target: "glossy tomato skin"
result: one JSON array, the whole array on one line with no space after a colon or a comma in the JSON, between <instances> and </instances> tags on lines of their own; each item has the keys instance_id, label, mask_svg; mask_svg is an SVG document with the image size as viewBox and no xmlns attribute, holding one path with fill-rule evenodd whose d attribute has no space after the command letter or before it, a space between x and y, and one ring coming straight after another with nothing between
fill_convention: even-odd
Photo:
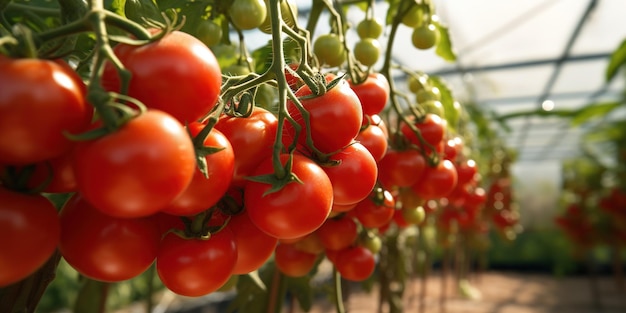
<instances>
[{"instance_id":1,"label":"glossy tomato skin","mask_svg":"<svg viewBox=\"0 0 626 313\"><path fill-rule=\"evenodd\" d=\"M371 197L363 200L357 204L357 206L349 213L357 218L362 225L367 228L378 228L388 223L392 219L395 209L395 200L393 196L389 191L385 190L383 193L383 197L382 202L379 203Z\"/></svg>"},{"instance_id":2,"label":"glossy tomato skin","mask_svg":"<svg viewBox=\"0 0 626 313\"><path fill-rule=\"evenodd\" d=\"M245 211L232 217L229 222L228 226L233 232L236 243L238 255L232 274L246 274L258 269L268 260L274 251L278 241L276 238L268 235L256 227L249 217Z\"/></svg>"},{"instance_id":3,"label":"glossy tomato skin","mask_svg":"<svg viewBox=\"0 0 626 313\"><path fill-rule=\"evenodd\" d=\"M144 103L147 107L164 111L170 114L184 124L196 121L205 115L213 108L217 101L221 86L221 71L217 60L212 52L203 42L189 34L179 31L174 31L159 40L146 45L138 46L123 44L118 44L114 49L115 54L132 74L128 90L128 95L135 98ZM105 89L120 92L120 83L115 68L108 62L102 78Z\"/></svg>"},{"instance_id":4,"label":"glossy tomato skin","mask_svg":"<svg viewBox=\"0 0 626 313\"><path fill-rule=\"evenodd\" d=\"M150 110L129 121L116 131L94 140L82 142L77 145L74 152L74 171L80 193L93 205L104 213L114 216L131 218L151 215L164 208L186 189L193 177L196 166L194 147L190 138L183 126L171 116L161 111Z\"/></svg>"},{"instance_id":5,"label":"glossy tomato skin","mask_svg":"<svg viewBox=\"0 0 626 313\"><path fill-rule=\"evenodd\" d=\"M471 159L469 159L462 162L455 163L455 167L458 175L458 185L465 185L473 181L477 175L478 171L477 165L475 161Z\"/></svg>"},{"instance_id":6,"label":"glossy tomato skin","mask_svg":"<svg viewBox=\"0 0 626 313\"><path fill-rule=\"evenodd\" d=\"M341 250L348 247L354 243L358 236L358 227L355 221L351 217L344 215L344 216L327 220L321 227L316 230L322 244L328 250Z\"/></svg>"},{"instance_id":7,"label":"glossy tomato skin","mask_svg":"<svg viewBox=\"0 0 626 313\"><path fill-rule=\"evenodd\" d=\"M234 171L234 153L229 141L218 129L212 129L203 143L205 147L211 147L221 149L220 151L205 156L207 167L208 178L196 167L192 180L188 187L168 205L162 211L173 215L190 216L197 214L210 208L216 204L226 192L230 186ZM204 125L200 123L195 122L188 125L187 129L192 136L196 136L203 129Z\"/></svg>"},{"instance_id":8,"label":"glossy tomato skin","mask_svg":"<svg viewBox=\"0 0 626 313\"><path fill-rule=\"evenodd\" d=\"M63 133L77 134L82 132L88 127L93 111L90 105L85 100L84 86L80 80L74 72L56 62L36 59L10 59L0 55L0 134L0 163L11 165L20 165L29 164L57 157L69 151L73 143Z\"/></svg>"},{"instance_id":9,"label":"glossy tomato skin","mask_svg":"<svg viewBox=\"0 0 626 313\"><path fill-rule=\"evenodd\" d=\"M156 265L157 272L164 285L170 290L180 295L192 297L202 296L217 290L227 282L231 274L237 258L237 249L235 239L231 230L227 227L212 235L208 240L198 239L185 239L173 233L166 234L159 247Z\"/></svg>"},{"instance_id":10,"label":"glossy tomato skin","mask_svg":"<svg viewBox=\"0 0 626 313\"><path fill-rule=\"evenodd\" d=\"M365 146L374 158L377 163L384 157L388 147L388 137L384 124L374 124L369 122L365 125L363 125L360 131L355 140Z\"/></svg>"},{"instance_id":11,"label":"glossy tomato skin","mask_svg":"<svg viewBox=\"0 0 626 313\"><path fill-rule=\"evenodd\" d=\"M292 172L299 178L302 183L294 182L289 183L278 191L264 195L270 188L271 184L249 181L244 188L244 202L250 218L257 227L268 234L279 239L286 239L302 237L314 231L325 221L331 210L333 199L333 191L331 183L327 175L316 163L302 155L294 154L293 159ZM255 172L255 176L273 173L272 159L268 158L261 163ZM281 164L285 164L288 159L289 155L280 155Z\"/></svg>"},{"instance_id":12,"label":"glossy tomato skin","mask_svg":"<svg viewBox=\"0 0 626 313\"><path fill-rule=\"evenodd\" d=\"M350 80L350 86L355 92L361 102L363 114L370 115L379 114L384 108L387 103L389 96L389 84L385 76L379 73L371 73L365 80L365 81L359 84L355 84Z\"/></svg>"},{"instance_id":13,"label":"glossy tomato skin","mask_svg":"<svg viewBox=\"0 0 626 313\"><path fill-rule=\"evenodd\" d=\"M362 246L355 246L339 251L337 255L334 263L339 273L344 278L351 281L362 281L371 276L374 271L376 263L374 256L370 250Z\"/></svg>"},{"instance_id":14,"label":"glossy tomato skin","mask_svg":"<svg viewBox=\"0 0 626 313\"><path fill-rule=\"evenodd\" d=\"M288 276L293 277L301 277L306 275L312 270L317 258L317 255L301 251L291 244L280 244L275 248L274 260L279 271Z\"/></svg>"},{"instance_id":15,"label":"glossy tomato skin","mask_svg":"<svg viewBox=\"0 0 626 313\"><path fill-rule=\"evenodd\" d=\"M112 217L99 211L78 194L74 194L60 212L61 232L61 237L59 246L61 254L69 264L81 274L96 280L108 282L116 282L131 279L144 272L153 262L156 257L161 234L157 225L151 218L120 218Z\"/></svg>"},{"instance_id":16,"label":"glossy tomato skin","mask_svg":"<svg viewBox=\"0 0 626 313\"><path fill-rule=\"evenodd\" d=\"M15 192L0 187L0 235L2 239L0 245L0 288L17 282L25 278L37 270L48 260L55 250L58 244L60 235L60 225L56 210L47 199L39 195L28 195Z\"/></svg>"},{"instance_id":17,"label":"glossy tomato skin","mask_svg":"<svg viewBox=\"0 0 626 313\"><path fill-rule=\"evenodd\" d=\"M349 144L358 135L363 117L360 101L348 83L344 80L340 80L336 85L321 96L313 96L310 88L306 85L302 86L296 93L304 108L308 111L311 129L310 131L314 146L323 153L330 153L338 151ZM306 145L306 130L304 118L293 102L288 101L288 112L302 128L298 141L301 145ZM289 123L285 123L283 143L288 147L295 138L295 128Z\"/></svg>"},{"instance_id":18,"label":"glossy tomato skin","mask_svg":"<svg viewBox=\"0 0 626 313\"><path fill-rule=\"evenodd\" d=\"M330 157L328 163L322 164L322 168L329 178L333 187L333 202L340 205L345 205L357 203L368 196L375 186L378 174L378 170L375 160L371 154L362 144L355 142Z\"/></svg>"},{"instance_id":19,"label":"glossy tomato skin","mask_svg":"<svg viewBox=\"0 0 626 313\"><path fill-rule=\"evenodd\" d=\"M272 113L265 109L256 106L249 117L245 118L241 118L226 116L221 117L215 127L225 135L231 144L234 152L235 160L235 165L233 183L239 186L243 186L246 182L245 177L252 175L252 173L261 162L272 155L273 147L276 136L278 120Z\"/></svg>"},{"instance_id":20,"label":"glossy tomato skin","mask_svg":"<svg viewBox=\"0 0 626 313\"><path fill-rule=\"evenodd\" d=\"M422 121L415 123L416 127L420 132L425 141L436 148L441 144L444 138L447 127L446 121L437 115L428 113ZM404 123L402 123L401 130L402 132L410 142L430 153L430 149L422 144L415 133ZM441 146L442 150L443 146Z\"/></svg>"},{"instance_id":21,"label":"glossy tomato skin","mask_svg":"<svg viewBox=\"0 0 626 313\"><path fill-rule=\"evenodd\" d=\"M426 167L426 161L421 152L414 149L402 150L393 150L389 149L378 165L379 169L379 180L385 188L402 187L410 187L421 177Z\"/></svg>"},{"instance_id":22,"label":"glossy tomato skin","mask_svg":"<svg viewBox=\"0 0 626 313\"><path fill-rule=\"evenodd\" d=\"M454 164L448 160L442 160L436 167L426 167L426 169L420 180L415 183L411 188L418 196L425 200L437 199L443 197L444 197L454 190L458 180L458 176Z\"/></svg>"},{"instance_id":23,"label":"glossy tomato skin","mask_svg":"<svg viewBox=\"0 0 626 313\"><path fill-rule=\"evenodd\" d=\"M29 188L37 188L45 184L46 184L42 192L55 193L64 193L77 191L77 185L73 167L73 154L71 149L70 151L58 157L36 163L32 175L29 180L28 185Z\"/></svg>"}]
</instances>

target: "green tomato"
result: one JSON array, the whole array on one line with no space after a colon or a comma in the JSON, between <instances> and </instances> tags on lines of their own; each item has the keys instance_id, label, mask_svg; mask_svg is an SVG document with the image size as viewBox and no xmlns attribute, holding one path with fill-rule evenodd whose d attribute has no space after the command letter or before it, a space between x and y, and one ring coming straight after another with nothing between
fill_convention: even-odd
<instances>
[{"instance_id":1,"label":"green tomato","mask_svg":"<svg viewBox=\"0 0 626 313\"><path fill-rule=\"evenodd\" d=\"M265 2L262 0L234 0L229 9L229 15L231 20L236 27L242 30L250 30L258 27L265 21L267 14L267 8Z\"/></svg>"},{"instance_id":2,"label":"green tomato","mask_svg":"<svg viewBox=\"0 0 626 313\"><path fill-rule=\"evenodd\" d=\"M362 64L369 67L375 64L378 60L380 56L381 47L379 41L376 39L369 38L365 38L356 43L354 50L354 55L357 60Z\"/></svg>"},{"instance_id":3,"label":"green tomato","mask_svg":"<svg viewBox=\"0 0 626 313\"><path fill-rule=\"evenodd\" d=\"M422 24L422 25L415 27L412 34L412 42L415 47L422 50L426 50L431 48L435 46L439 39L440 34L437 28L434 24Z\"/></svg>"},{"instance_id":4,"label":"green tomato","mask_svg":"<svg viewBox=\"0 0 626 313\"><path fill-rule=\"evenodd\" d=\"M336 34L325 34L320 36L315 40L313 48L314 52L319 61L321 65L327 65L330 67L336 67L341 65L345 61L346 57L346 52L344 48L343 43Z\"/></svg>"},{"instance_id":5,"label":"green tomato","mask_svg":"<svg viewBox=\"0 0 626 313\"><path fill-rule=\"evenodd\" d=\"M202 41L206 45L210 47L216 45L221 41L222 37L222 30L221 26L216 23L212 20L204 20L200 22L196 31L196 37Z\"/></svg>"},{"instance_id":6,"label":"green tomato","mask_svg":"<svg viewBox=\"0 0 626 313\"><path fill-rule=\"evenodd\" d=\"M440 117L444 117L446 111L443 105L440 101L434 100L430 100L423 102L419 102L420 106L424 109L426 113L436 114Z\"/></svg>"},{"instance_id":7,"label":"green tomato","mask_svg":"<svg viewBox=\"0 0 626 313\"><path fill-rule=\"evenodd\" d=\"M422 23L423 15L423 11L419 5L413 5L409 11L402 17L402 24L403 24L409 27L413 28L417 26Z\"/></svg>"},{"instance_id":8,"label":"green tomato","mask_svg":"<svg viewBox=\"0 0 626 313\"><path fill-rule=\"evenodd\" d=\"M376 254L381 250L382 246L382 240L377 236L366 236L368 237L364 237L361 241L361 244L373 254Z\"/></svg>"},{"instance_id":9,"label":"green tomato","mask_svg":"<svg viewBox=\"0 0 626 313\"><path fill-rule=\"evenodd\" d=\"M421 103L429 101L440 101L441 99L441 93L438 87L432 87L430 88L425 88L416 92L416 98L418 103Z\"/></svg>"},{"instance_id":10,"label":"green tomato","mask_svg":"<svg viewBox=\"0 0 626 313\"><path fill-rule=\"evenodd\" d=\"M410 91L414 93L418 93L419 91L424 90L426 85L428 84L427 79L425 76L421 75L419 76L409 75L407 78L407 84Z\"/></svg>"},{"instance_id":11,"label":"green tomato","mask_svg":"<svg viewBox=\"0 0 626 313\"><path fill-rule=\"evenodd\" d=\"M297 16L298 12L295 0L281 0L280 3L281 15L282 19L288 27L293 28L297 21L293 18ZM270 35L271 31L271 17L268 11L265 19L261 25L259 26L259 30ZM269 4L269 0L264 0L267 7ZM293 12L293 14L289 12Z\"/></svg>"},{"instance_id":12,"label":"green tomato","mask_svg":"<svg viewBox=\"0 0 626 313\"><path fill-rule=\"evenodd\" d=\"M424 209L423 206L419 206L412 208L408 207L402 208L402 215L406 222L407 222L414 225L419 225L425 220L426 214Z\"/></svg>"},{"instance_id":13,"label":"green tomato","mask_svg":"<svg viewBox=\"0 0 626 313\"><path fill-rule=\"evenodd\" d=\"M382 34L383 30L383 25L380 20L373 18L365 19L360 22L357 26L356 30L359 37L363 39L366 38L371 38L376 39Z\"/></svg>"}]
</instances>

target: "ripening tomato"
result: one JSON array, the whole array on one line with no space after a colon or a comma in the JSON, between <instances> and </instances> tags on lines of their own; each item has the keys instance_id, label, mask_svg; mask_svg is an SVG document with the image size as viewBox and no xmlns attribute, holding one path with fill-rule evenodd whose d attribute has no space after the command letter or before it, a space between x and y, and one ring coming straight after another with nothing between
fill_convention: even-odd
<instances>
[{"instance_id":1,"label":"ripening tomato","mask_svg":"<svg viewBox=\"0 0 626 313\"><path fill-rule=\"evenodd\" d=\"M426 161L421 152L414 149L402 150L391 150L390 148L378 164L379 170L379 181L384 187L389 189L395 187L407 187L411 186L420 179L426 167Z\"/></svg>"},{"instance_id":2,"label":"ripening tomato","mask_svg":"<svg viewBox=\"0 0 626 313\"><path fill-rule=\"evenodd\" d=\"M67 262L81 274L98 281L115 282L130 279L144 272L153 262L156 256L161 235L157 225L153 219L147 218L117 218L104 214L92 206L80 194L75 194L64 206L60 213L61 233L59 248L62 255Z\"/></svg>"},{"instance_id":3,"label":"ripening tomato","mask_svg":"<svg viewBox=\"0 0 626 313\"><path fill-rule=\"evenodd\" d=\"M317 259L317 255L301 251L291 244L280 244L275 248L274 258L276 266L280 272L287 276L294 277L302 277L309 273L313 268Z\"/></svg>"},{"instance_id":4,"label":"ripening tomato","mask_svg":"<svg viewBox=\"0 0 626 313\"><path fill-rule=\"evenodd\" d=\"M116 55L132 75L128 89L128 95L139 100L149 108L161 110L170 114L184 124L196 121L210 111L217 102L220 91L222 79L220 67L214 54L203 42L189 34L179 31L173 31L157 41L144 45L130 45L122 43L115 46L114 51ZM117 72L111 63L107 63L102 79L103 86L110 91L120 91L120 81Z\"/></svg>"},{"instance_id":5,"label":"ripening tomato","mask_svg":"<svg viewBox=\"0 0 626 313\"><path fill-rule=\"evenodd\" d=\"M370 153L374 159L378 162L383 158L387 150L388 146L388 137L383 127L386 127L383 125L377 125L372 123L368 123L367 126L361 128L361 129L355 140L363 145Z\"/></svg>"},{"instance_id":6,"label":"ripening tomato","mask_svg":"<svg viewBox=\"0 0 626 313\"><path fill-rule=\"evenodd\" d=\"M278 240L274 237L268 235L259 229L250 219L247 212L245 211L233 216L228 223L228 226L234 234L238 255L236 263L233 270L233 274L246 274L258 269L268 260L274 251Z\"/></svg>"},{"instance_id":7,"label":"ripening tomato","mask_svg":"<svg viewBox=\"0 0 626 313\"><path fill-rule=\"evenodd\" d=\"M17 282L27 277L40 268L50 257L54 252L59 242L60 230L60 225L56 210L50 201L42 196L17 193L0 187L0 238L4 238L0 242L0 288Z\"/></svg>"},{"instance_id":8,"label":"ripening tomato","mask_svg":"<svg viewBox=\"0 0 626 313\"><path fill-rule=\"evenodd\" d=\"M343 216L336 218L326 220L322 226L315 231L324 247L328 250L340 250L348 247L354 243L358 236L358 227L355 221L350 216L343 215Z\"/></svg>"},{"instance_id":9,"label":"ripening tomato","mask_svg":"<svg viewBox=\"0 0 626 313\"><path fill-rule=\"evenodd\" d=\"M84 85L77 76L70 68L53 61L34 59L11 59L0 55L0 134L0 163L11 165L20 165L29 164L61 156L71 149L73 142L65 136L65 133L76 134L83 132L88 126L94 109L85 101Z\"/></svg>"},{"instance_id":10,"label":"ripening tomato","mask_svg":"<svg viewBox=\"0 0 626 313\"><path fill-rule=\"evenodd\" d=\"M334 203L341 205L345 205L357 203L367 197L373 189L377 181L378 171L375 160L367 149L359 143L355 142L330 157L328 162L321 164L322 168L332 182Z\"/></svg>"},{"instance_id":11,"label":"ripening tomato","mask_svg":"<svg viewBox=\"0 0 626 313\"><path fill-rule=\"evenodd\" d=\"M197 214L210 208L216 204L229 188L234 172L234 153L231 145L227 138L217 129L212 128L204 142L204 146L220 149L222 149L218 151L205 156L207 167L207 178L197 167L191 182L182 194L177 197L166 207L162 211L173 215L190 216ZM203 129L204 125L195 121L187 126L188 131L192 136L196 136Z\"/></svg>"},{"instance_id":12,"label":"ripening tomato","mask_svg":"<svg viewBox=\"0 0 626 313\"><path fill-rule=\"evenodd\" d=\"M367 228L378 228L388 223L392 219L395 209L395 200L393 196L389 191L385 190L382 194L382 199L377 199L374 197L369 197L359 202L355 208L350 213L354 215L363 226Z\"/></svg>"},{"instance_id":13,"label":"ripening tomato","mask_svg":"<svg viewBox=\"0 0 626 313\"><path fill-rule=\"evenodd\" d=\"M188 133L178 121L166 113L155 110L148 111L132 119L114 132L96 139L77 143L74 153L74 170L79 190L86 200L106 214L121 217L137 217L151 215L164 208L185 190L191 181L196 167L194 147Z\"/></svg>"},{"instance_id":14,"label":"ripening tomato","mask_svg":"<svg viewBox=\"0 0 626 313\"><path fill-rule=\"evenodd\" d=\"M337 270L344 279L352 281L362 281L370 277L374 271L376 263L373 253L363 246L355 246L339 251L336 257L336 261L334 263Z\"/></svg>"},{"instance_id":15,"label":"ripening tomato","mask_svg":"<svg viewBox=\"0 0 626 313\"><path fill-rule=\"evenodd\" d=\"M459 163L455 163L456 170L458 175L458 184L463 185L467 184L474 180L478 172L477 164L474 160L468 159L463 162Z\"/></svg>"},{"instance_id":16,"label":"ripening tomato","mask_svg":"<svg viewBox=\"0 0 626 313\"><path fill-rule=\"evenodd\" d=\"M246 182L245 177L252 175L252 173L261 162L272 155L273 147L276 136L278 120L272 113L265 109L258 107L254 107L253 111L249 117L245 118L226 116L221 117L215 127L225 135L231 144L234 152L235 164L233 184L243 186Z\"/></svg>"},{"instance_id":17,"label":"ripening tomato","mask_svg":"<svg viewBox=\"0 0 626 313\"><path fill-rule=\"evenodd\" d=\"M420 131L421 135L426 142L436 148L441 144L444 138L447 127L446 121L437 115L428 113L422 120L415 123L416 128ZM410 142L414 144L428 152L431 150L426 146L422 144L416 134L411 130L407 124L402 123L401 130L402 132Z\"/></svg>"},{"instance_id":18,"label":"ripening tomato","mask_svg":"<svg viewBox=\"0 0 626 313\"><path fill-rule=\"evenodd\" d=\"M322 225L330 213L333 200L333 192L332 185L327 175L316 163L302 155L294 154L292 164L292 172L298 177L301 182L290 182L278 191L265 194L272 186L266 183L250 181L244 187L244 203L250 217L254 224L266 233L279 239L285 239L301 237L310 233ZM272 174L274 171L271 157L262 162L254 173L254 176ZM290 155L283 154L280 158L281 164L285 165Z\"/></svg>"},{"instance_id":19,"label":"ripening tomato","mask_svg":"<svg viewBox=\"0 0 626 313\"><path fill-rule=\"evenodd\" d=\"M230 277L237 259L237 248L235 239L231 230L227 227L216 233L212 233L208 239L195 238L187 239L181 237L174 233L167 234L162 240L158 249L156 268L158 275L165 286L174 293L185 296L194 297L202 296L215 291L224 285Z\"/></svg>"},{"instance_id":20,"label":"ripening tomato","mask_svg":"<svg viewBox=\"0 0 626 313\"><path fill-rule=\"evenodd\" d=\"M55 158L35 163L33 172L28 182L28 188L36 188L44 184L46 184L42 191L50 193L64 193L77 191L77 185L74 173L73 164L73 154L71 149L69 152Z\"/></svg>"},{"instance_id":21,"label":"ripening tomato","mask_svg":"<svg viewBox=\"0 0 626 313\"><path fill-rule=\"evenodd\" d=\"M427 167L421 177L411 188L420 198L427 200L436 199L447 196L456 186L458 178L455 166L450 160L442 160L439 164L433 167Z\"/></svg>"},{"instance_id":22,"label":"ripening tomato","mask_svg":"<svg viewBox=\"0 0 626 313\"><path fill-rule=\"evenodd\" d=\"M330 153L338 151L348 145L358 134L361 126L363 115L359 99L348 83L344 80L340 80L335 86L322 95L314 96L307 85L302 86L296 93L304 108L308 111L310 124L310 133L315 147L323 153ZM302 129L298 138L299 144L306 145L307 132L304 119L301 113L292 101L288 101L288 111L290 115ZM295 138L295 129L291 123L285 122L283 141L286 146L290 145Z\"/></svg>"},{"instance_id":23,"label":"ripening tomato","mask_svg":"<svg viewBox=\"0 0 626 313\"><path fill-rule=\"evenodd\" d=\"M349 82L352 89L355 92L361 103L363 114L368 115L372 115L380 113L387 103L389 96L389 85L388 81L384 75L380 73L371 73L361 84L355 84L350 80Z\"/></svg>"}]
</instances>

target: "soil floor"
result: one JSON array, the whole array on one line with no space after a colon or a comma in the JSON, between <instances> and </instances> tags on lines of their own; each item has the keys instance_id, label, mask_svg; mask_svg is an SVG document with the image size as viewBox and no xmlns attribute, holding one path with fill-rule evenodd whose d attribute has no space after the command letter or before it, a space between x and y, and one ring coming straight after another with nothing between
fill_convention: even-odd
<instances>
[{"instance_id":1,"label":"soil floor","mask_svg":"<svg viewBox=\"0 0 626 313\"><path fill-rule=\"evenodd\" d=\"M432 273L425 283L421 280L415 280L406 287L402 312L411 313L626 313L626 291L620 288L612 276L600 276L592 280L588 276L558 277L546 274L489 271L471 276L469 280L475 293L473 298L465 295L450 276L444 281L439 273ZM224 305L216 306L215 303L221 301L212 296L208 299L190 299L176 296L170 292L165 292L158 301L154 313L192 312L197 313L222 313ZM379 309L379 299L378 292L375 288L370 294L359 290L351 290L345 302L346 313L388 313L389 309L385 306ZM310 313L336 313L335 306L324 299L317 300ZM124 310L124 313L145 312L136 306L134 309ZM296 307L295 309L285 309L284 313L304 313Z\"/></svg>"}]
</instances>

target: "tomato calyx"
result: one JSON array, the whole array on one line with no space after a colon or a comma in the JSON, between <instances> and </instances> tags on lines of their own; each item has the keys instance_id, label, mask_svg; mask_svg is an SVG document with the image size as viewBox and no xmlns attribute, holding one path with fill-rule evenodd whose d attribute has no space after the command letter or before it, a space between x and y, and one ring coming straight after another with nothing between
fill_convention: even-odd
<instances>
[{"instance_id":1,"label":"tomato calyx","mask_svg":"<svg viewBox=\"0 0 626 313\"><path fill-rule=\"evenodd\" d=\"M217 233L226 227L231 217L230 215L226 216L225 221L219 225L210 225L210 222L216 213L217 211L217 206L215 206L192 217L181 216L181 220L185 226L184 230L175 228L168 231L163 237L168 233L171 232L184 239L194 239L209 240L213 234Z\"/></svg>"},{"instance_id":2,"label":"tomato calyx","mask_svg":"<svg viewBox=\"0 0 626 313\"><path fill-rule=\"evenodd\" d=\"M263 183L271 185L269 189L263 193L263 196L276 192L280 190L288 184L292 183L296 183L303 184L302 180L300 180L296 174L292 172L293 160L293 154L289 154L289 157L287 161L284 166L280 166L283 170L284 175L280 175L279 173L273 173L264 175L252 176L246 177L246 179L254 182Z\"/></svg>"}]
</instances>

